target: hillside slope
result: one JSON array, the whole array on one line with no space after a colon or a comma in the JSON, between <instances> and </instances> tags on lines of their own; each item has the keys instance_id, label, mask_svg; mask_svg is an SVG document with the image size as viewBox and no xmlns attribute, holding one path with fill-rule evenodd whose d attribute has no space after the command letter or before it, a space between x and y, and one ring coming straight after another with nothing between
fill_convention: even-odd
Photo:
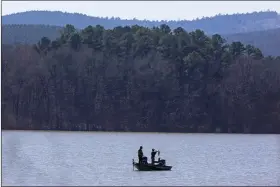
<instances>
[{"instance_id":1,"label":"hillside slope","mask_svg":"<svg viewBox=\"0 0 280 187\"><path fill-rule=\"evenodd\" d=\"M228 42L239 41L240 41L245 44L249 44L259 48L260 49L261 49L264 55L279 56L280 56L280 28L276 28L278 29L274 29L263 31L259 31L244 33L233 34L224 36L224 37Z\"/></svg>"},{"instance_id":2,"label":"hillside slope","mask_svg":"<svg viewBox=\"0 0 280 187\"><path fill-rule=\"evenodd\" d=\"M65 13L57 11L53 12L49 11L28 11L30 12L25 12L2 16L2 24L39 24L59 26L63 26L67 24L71 24L78 28L82 29L89 25L101 25L108 29L119 26L126 26L137 25L149 27L158 26L162 24L167 24L173 29L178 27L182 27L188 31L192 31L196 29L200 29L209 34L219 33L220 34L226 34L246 32L261 30L271 29L280 27L280 16L275 12L270 11L264 12L256 12L244 14L224 15L219 15L212 17L207 17L202 19L198 19L190 21L185 20L179 21L157 21L139 20L135 19L131 20L123 20L119 18L106 18L94 17L76 13Z\"/></svg>"},{"instance_id":3,"label":"hillside slope","mask_svg":"<svg viewBox=\"0 0 280 187\"><path fill-rule=\"evenodd\" d=\"M52 40L58 37L62 28L57 26L39 25L2 25L2 44L8 44L23 43L32 44L37 43L44 35ZM265 55L280 56L280 29L273 29L265 31L260 31L245 33L234 34L228 35L222 35L228 42L239 41L245 44L250 44L255 46L261 49Z\"/></svg>"}]
</instances>

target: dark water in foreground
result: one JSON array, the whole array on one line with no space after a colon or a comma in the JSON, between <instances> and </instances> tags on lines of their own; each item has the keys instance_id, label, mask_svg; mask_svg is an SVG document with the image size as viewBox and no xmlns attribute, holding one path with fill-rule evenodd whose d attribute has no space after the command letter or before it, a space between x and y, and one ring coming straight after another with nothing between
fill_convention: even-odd
<instances>
[{"instance_id":1,"label":"dark water in foreground","mask_svg":"<svg viewBox=\"0 0 280 187\"><path fill-rule=\"evenodd\" d=\"M226 135L204 134L165 134L143 133L122 133L66 132L2 131L2 179L3 185L280 185L280 135ZM150 152L152 148L160 149L162 158L166 159L168 165L173 165L173 171L149 172L143 172L133 171L132 164L132 158L137 156L137 149L142 144L144 148L144 154L150 157Z\"/></svg>"}]
</instances>

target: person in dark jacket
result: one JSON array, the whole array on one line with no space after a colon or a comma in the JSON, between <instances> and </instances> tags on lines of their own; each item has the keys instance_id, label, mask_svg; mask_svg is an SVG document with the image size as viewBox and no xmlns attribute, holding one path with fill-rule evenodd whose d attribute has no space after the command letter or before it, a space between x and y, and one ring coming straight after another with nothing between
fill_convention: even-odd
<instances>
[{"instance_id":1,"label":"person in dark jacket","mask_svg":"<svg viewBox=\"0 0 280 187\"><path fill-rule=\"evenodd\" d=\"M141 145L140 148L138 151L139 165L142 161L143 157L143 149L142 151L143 147Z\"/></svg>"},{"instance_id":2,"label":"person in dark jacket","mask_svg":"<svg viewBox=\"0 0 280 187\"><path fill-rule=\"evenodd\" d=\"M155 163L155 159L156 153L159 151L155 151L153 148L151 154L151 160L153 165Z\"/></svg>"}]
</instances>

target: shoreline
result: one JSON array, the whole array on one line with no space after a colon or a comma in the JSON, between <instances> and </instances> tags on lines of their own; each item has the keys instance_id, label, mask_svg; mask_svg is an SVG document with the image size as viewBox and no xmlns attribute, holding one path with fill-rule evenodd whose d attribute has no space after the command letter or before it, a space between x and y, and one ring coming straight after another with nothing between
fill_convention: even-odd
<instances>
[{"instance_id":1,"label":"shoreline","mask_svg":"<svg viewBox=\"0 0 280 187\"><path fill-rule=\"evenodd\" d=\"M183 134L181 135L193 134L218 135L280 135L280 134L274 133L219 133L215 132L211 133L207 132L208 133L198 132L189 132L191 133L185 132L152 132L128 131L80 131L56 130L34 130L36 129L30 130L11 129L1 129L2 133L4 131L26 131L45 132L50 132L57 133L61 132L80 133L125 133L144 134Z\"/></svg>"}]
</instances>

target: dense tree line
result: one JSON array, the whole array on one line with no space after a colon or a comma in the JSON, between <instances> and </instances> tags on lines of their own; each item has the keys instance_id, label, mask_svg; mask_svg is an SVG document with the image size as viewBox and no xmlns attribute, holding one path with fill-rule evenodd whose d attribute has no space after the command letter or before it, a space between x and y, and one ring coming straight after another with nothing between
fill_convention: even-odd
<instances>
[{"instance_id":1,"label":"dense tree line","mask_svg":"<svg viewBox=\"0 0 280 187\"><path fill-rule=\"evenodd\" d=\"M34 44L38 42L42 37L47 37L51 40L55 40L56 38L60 36L60 33L63 27L54 26L46 25L2 25L2 43L7 44ZM270 29L272 30L258 31L245 33L241 33L228 35L222 35L222 37L226 39L228 43L239 41L243 43L244 45L249 44L254 46L258 48L263 52L264 56L280 56L280 41L280 29Z\"/></svg>"},{"instance_id":2,"label":"dense tree line","mask_svg":"<svg viewBox=\"0 0 280 187\"><path fill-rule=\"evenodd\" d=\"M101 25L107 29L112 29L118 26L127 26L138 25L151 28L155 26L157 27L163 24L169 25L171 29L181 27L189 32L199 28L208 34L228 34L248 32L266 30L270 29L279 28L280 21L278 13L274 11L255 12L251 13L227 15L218 15L211 17L205 17L201 19L189 20L169 20L171 21L163 20L159 21L141 20L134 19L128 20L129 19L111 18L106 18L89 16L78 13L69 13L57 11L26 11L28 12L23 12L2 16L2 24L20 24L51 25L64 27L67 24L71 24L80 29L84 28L89 25Z\"/></svg>"},{"instance_id":3,"label":"dense tree line","mask_svg":"<svg viewBox=\"0 0 280 187\"><path fill-rule=\"evenodd\" d=\"M79 32L71 25L66 25L61 33L60 37L54 40L44 37L35 45L2 45L2 129L39 129L62 130L153 131L170 132L227 132L250 133L280 133L279 107L280 101L279 87L280 59L272 57L264 58L261 50L250 45L244 45L240 42L227 43L220 35L216 34L209 37L201 30L189 32L180 27L173 30L168 26L164 24L159 27L149 28L136 25L106 29L99 25L95 26L89 26Z\"/></svg>"}]
</instances>

